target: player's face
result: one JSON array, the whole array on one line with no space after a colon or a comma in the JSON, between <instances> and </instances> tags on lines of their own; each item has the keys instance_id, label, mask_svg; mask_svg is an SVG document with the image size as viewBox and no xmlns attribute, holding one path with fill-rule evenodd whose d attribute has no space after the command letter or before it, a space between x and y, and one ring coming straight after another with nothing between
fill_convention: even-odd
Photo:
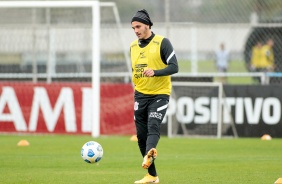
<instances>
[{"instance_id":1,"label":"player's face","mask_svg":"<svg viewBox=\"0 0 282 184\"><path fill-rule=\"evenodd\" d=\"M132 27L135 33L139 40L140 39L146 39L151 36L151 31L149 27L149 25L144 24L140 22L135 21L131 23L132 25Z\"/></svg>"}]
</instances>

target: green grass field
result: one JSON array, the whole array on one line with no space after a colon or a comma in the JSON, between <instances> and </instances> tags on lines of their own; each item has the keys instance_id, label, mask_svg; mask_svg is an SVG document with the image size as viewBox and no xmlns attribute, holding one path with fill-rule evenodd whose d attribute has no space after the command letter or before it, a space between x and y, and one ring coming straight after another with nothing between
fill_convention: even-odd
<instances>
[{"instance_id":1,"label":"green grass field","mask_svg":"<svg viewBox=\"0 0 282 184\"><path fill-rule=\"evenodd\" d=\"M214 61L199 61L198 64L198 72L201 73L215 73L217 72ZM232 73L246 73L250 72L246 69L245 62L243 61L231 61L229 64L229 68L227 72ZM253 78L251 77L245 76L237 77L231 76L227 78L227 84L257 84L257 81L253 80ZM191 72L191 62L182 60L180 60L179 62L178 60L179 68L179 72L187 73ZM215 77L214 80L214 81L218 81L219 79Z\"/></svg>"},{"instance_id":2,"label":"green grass field","mask_svg":"<svg viewBox=\"0 0 282 184\"><path fill-rule=\"evenodd\" d=\"M137 142L131 142L129 136L116 136L102 137L95 139L89 136L69 136L55 135L49 136L45 135L35 136L0 135L0 183L7 184L96 184L107 184L111 183L118 184L132 183L136 180L140 179L147 173L141 166L142 159L137 146ZM263 141L258 138L219 139L173 138L161 137L158 147L158 157L156 163L161 184L239 184L271 184L281 177L282 156L281 151L282 139L273 139L270 141ZM89 164L83 161L80 155L80 150L83 144L90 140L94 140L99 142L104 148L104 155L101 161L97 164ZM17 142L24 138L30 142L30 146L22 147L17 146Z\"/></svg>"}]
</instances>

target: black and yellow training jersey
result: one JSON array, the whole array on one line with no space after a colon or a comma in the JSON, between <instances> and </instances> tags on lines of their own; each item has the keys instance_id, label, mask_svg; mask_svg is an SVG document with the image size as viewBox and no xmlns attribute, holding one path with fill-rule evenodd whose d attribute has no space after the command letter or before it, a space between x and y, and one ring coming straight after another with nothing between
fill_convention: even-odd
<instances>
[{"instance_id":1,"label":"black and yellow training jersey","mask_svg":"<svg viewBox=\"0 0 282 184\"><path fill-rule=\"evenodd\" d=\"M142 74L146 68L150 68L156 70L164 69L167 65L162 61L160 53L161 43L164 37L157 35L155 35L148 45L142 48L138 45L138 39L131 43L131 57L133 73L132 74L132 80L135 86L135 90L144 94L153 94L151 95L160 94L165 94L170 95L171 87L171 82L170 75L164 76L159 76L147 77Z\"/></svg>"}]
</instances>

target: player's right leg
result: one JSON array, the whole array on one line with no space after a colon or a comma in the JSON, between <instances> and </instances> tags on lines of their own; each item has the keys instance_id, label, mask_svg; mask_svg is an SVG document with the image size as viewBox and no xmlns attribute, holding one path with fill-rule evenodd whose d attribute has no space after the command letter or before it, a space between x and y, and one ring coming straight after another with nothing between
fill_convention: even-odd
<instances>
[{"instance_id":1,"label":"player's right leg","mask_svg":"<svg viewBox=\"0 0 282 184\"><path fill-rule=\"evenodd\" d=\"M147 124L147 118L148 120L147 112L147 108L146 106L147 102L141 99L135 99L134 112L134 117L136 129L137 134L138 144L138 145L143 158L146 154L146 144L148 131Z\"/></svg>"},{"instance_id":2,"label":"player's right leg","mask_svg":"<svg viewBox=\"0 0 282 184\"><path fill-rule=\"evenodd\" d=\"M159 177L157 176L151 176L149 173L147 174L140 180L133 182L136 184L140 184L155 183L159 183Z\"/></svg>"}]
</instances>

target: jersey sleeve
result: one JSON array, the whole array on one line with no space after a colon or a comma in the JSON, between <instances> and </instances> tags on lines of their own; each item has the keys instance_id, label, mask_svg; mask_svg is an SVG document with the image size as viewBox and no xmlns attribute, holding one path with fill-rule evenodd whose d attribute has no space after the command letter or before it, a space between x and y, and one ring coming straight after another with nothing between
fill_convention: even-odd
<instances>
[{"instance_id":1,"label":"jersey sleeve","mask_svg":"<svg viewBox=\"0 0 282 184\"><path fill-rule=\"evenodd\" d=\"M159 70L154 70L155 76L162 76L171 75L177 73L179 69L178 68L178 62L172 45L168 38L164 38L162 41L161 45L161 49L160 52L162 60L167 66L166 68Z\"/></svg>"}]
</instances>

